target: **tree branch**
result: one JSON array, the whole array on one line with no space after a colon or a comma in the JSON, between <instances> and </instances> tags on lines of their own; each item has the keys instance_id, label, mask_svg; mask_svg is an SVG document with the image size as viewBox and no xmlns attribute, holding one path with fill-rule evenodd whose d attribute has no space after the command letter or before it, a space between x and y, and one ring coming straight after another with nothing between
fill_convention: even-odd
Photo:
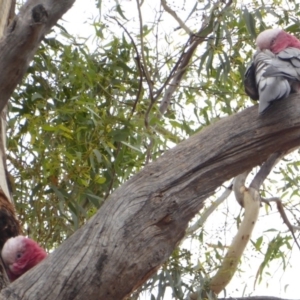
<instances>
[{"instance_id":1,"label":"tree branch","mask_svg":"<svg viewBox=\"0 0 300 300\"><path fill-rule=\"evenodd\" d=\"M279 213L284 222L287 226L291 233L297 246L298 246L298 249L300 249L300 246L294 233L294 231L300 229L296 227L298 226L293 226L290 222L286 214L280 198L276 197L271 197L273 198L263 199L262 200L263 202L268 204L271 202L276 202L276 205Z\"/></svg>"},{"instance_id":2,"label":"tree branch","mask_svg":"<svg viewBox=\"0 0 300 300\"><path fill-rule=\"evenodd\" d=\"M282 153L273 153L268 159L262 166L252 181L250 185L250 187L256 190L257 191L259 191L259 189L262 184L271 171L275 165L280 159L280 158L285 155Z\"/></svg>"},{"instance_id":3,"label":"tree branch","mask_svg":"<svg viewBox=\"0 0 300 300\"><path fill-rule=\"evenodd\" d=\"M10 183L8 176L7 166L6 159L6 128L7 124L6 120L7 110L7 106L5 106L0 114L0 216L1 220L0 233L0 251L7 239L11 237L16 235L21 234L22 230L19 222L16 216ZM14 16L15 0L8 1L4 0L0 0L0 38L2 38L5 30L11 21ZM9 282L2 259L0 259L0 290L7 286L8 286Z\"/></svg>"},{"instance_id":4,"label":"tree branch","mask_svg":"<svg viewBox=\"0 0 300 300\"><path fill-rule=\"evenodd\" d=\"M141 60L137 46L135 43L135 42L131 35L128 31L125 26L120 23L117 18L113 17L109 17L112 19L123 29L131 41L133 47L136 53L135 62L136 60L138 72L140 76L139 81L139 86L138 91L136 96L136 100L134 102L129 119L131 119L136 109L137 104L140 99L141 91L142 93L143 75L143 70L141 62Z\"/></svg>"},{"instance_id":5,"label":"tree branch","mask_svg":"<svg viewBox=\"0 0 300 300\"><path fill-rule=\"evenodd\" d=\"M13 91L22 78L26 71L29 63L33 57L43 37L66 11L72 6L75 0L28 0L26 4L21 8L20 12L15 18L9 27L4 37L0 43L0 70L0 112L2 111Z\"/></svg>"},{"instance_id":6,"label":"tree branch","mask_svg":"<svg viewBox=\"0 0 300 300\"><path fill-rule=\"evenodd\" d=\"M157 99L167 84L169 85L165 92L159 108L161 115L163 115L167 109L171 101L172 96L178 87L183 78L186 73L188 66L195 51L200 44L203 43L209 34L213 32L214 22L216 19L215 13L219 5L215 5L212 9L209 17L203 23L199 31L194 36L190 36L188 40L188 44L191 44L185 52L185 46L183 50L184 52L176 63L174 68L167 79L164 85L158 90L156 94ZM228 1L224 8L224 9L231 5L231 1ZM219 14L221 16L222 14L222 10Z\"/></svg>"},{"instance_id":7,"label":"tree branch","mask_svg":"<svg viewBox=\"0 0 300 300\"><path fill-rule=\"evenodd\" d=\"M218 298L218 300L300 300L300 299L288 299L276 297L268 296L251 296L247 297L236 297L222 298Z\"/></svg>"},{"instance_id":8,"label":"tree branch","mask_svg":"<svg viewBox=\"0 0 300 300\"><path fill-rule=\"evenodd\" d=\"M161 0L161 3L165 11L169 13L179 24L181 28L185 30L187 34L192 35L193 33L181 19L177 16L176 12L171 9L167 4L165 0Z\"/></svg>"},{"instance_id":9,"label":"tree branch","mask_svg":"<svg viewBox=\"0 0 300 300\"><path fill-rule=\"evenodd\" d=\"M300 145L300 116L299 96L295 95L286 100L277 102L262 116L258 116L256 105L235 115L222 119L198 133L169 151L156 161L148 165L140 172L115 191L91 220L68 239L43 262L6 288L0 292L0 299L8 300L13 299L52 299L122 299L148 279L170 255L183 236L189 220L203 207L203 202L225 181L257 165L261 164L274 152L284 152Z\"/></svg>"},{"instance_id":10,"label":"tree branch","mask_svg":"<svg viewBox=\"0 0 300 300\"><path fill-rule=\"evenodd\" d=\"M15 1L0 1L0 37L2 37L4 29L7 27L8 23L10 18L9 19L10 12L13 7L14 10L15 5Z\"/></svg>"}]
</instances>

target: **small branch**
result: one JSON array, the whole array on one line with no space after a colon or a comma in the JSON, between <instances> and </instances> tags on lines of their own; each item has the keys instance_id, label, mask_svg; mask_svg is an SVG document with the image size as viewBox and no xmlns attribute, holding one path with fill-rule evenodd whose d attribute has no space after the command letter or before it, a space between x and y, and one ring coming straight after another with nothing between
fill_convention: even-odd
<instances>
[{"instance_id":1,"label":"small branch","mask_svg":"<svg viewBox=\"0 0 300 300\"><path fill-rule=\"evenodd\" d=\"M187 70L190 61L195 51L199 44L201 44L204 40L204 38L196 38L193 43L189 46L189 48L186 52L182 52L182 56L180 58L176 63L173 74L174 73L175 73L171 81L171 76L168 78L165 84L169 83L169 85L165 92L159 108L161 115L164 115L171 101L171 99L174 93L179 85ZM158 97L163 89L160 89L157 94L156 97ZM189 42L192 40L191 36L186 44L191 43ZM186 46L185 44L184 51Z\"/></svg>"},{"instance_id":2,"label":"small branch","mask_svg":"<svg viewBox=\"0 0 300 300\"><path fill-rule=\"evenodd\" d=\"M260 207L260 197L257 191L250 188L249 190L244 187L243 197L243 201L245 212L243 220L240 225L237 233L233 240L219 269L215 275L211 279L209 287L215 294L219 294L228 284L231 280L235 272L240 261L240 259L249 240L257 220Z\"/></svg>"},{"instance_id":3,"label":"small branch","mask_svg":"<svg viewBox=\"0 0 300 300\"><path fill-rule=\"evenodd\" d=\"M138 70L140 75L138 92L136 98L136 99L132 108L130 117L129 119L131 118L135 110L141 94L142 89L143 75L143 69L141 63L140 57L137 46L136 45L133 38L132 37L126 28L114 17L109 17L112 19L116 21L119 26L123 29L128 36L131 41L132 44L136 53L136 55L135 59L137 63Z\"/></svg>"},{"instance_id":4,"label":"small branch","mask_svg":"<svg viewBox=\"0 0 300 300\"><path fill-rule=\"evenodd\" d=\"M147 82L149 89L150 99L152 102L153 98L153 85L147 66L147 62L146 62L144 46L143 29L143 22L140 4L139 1L140 0L136 0L139 18L140 31L141 49L141 54L143 63L142 68Z\"/></svg>"},{"instance_id":5,"label":"small branch","mask_svg":"<svg viewBox=\"0 0 300 300\"><path fill-rule=\"evenodd\" d=\"M300 230L300 226L292 225L291 225L293 229L294 232Z\"/></svg>"},{"instance_id":6,"label":"small branch","mask_svg":"<svg viewBox=\"0 0 300 300\"><path fill-rule=\"evenodd\" d=\"M184 76L190 63L190 61L196 49L199 45L205 41L209 34L213 33L214 23L219 17L221 18L223 11L227 8L233 3L229 0L226 4L224 8L217 14L216 13L217 8L218 10L219 4L214 5L211 11L209 16L203 23L199 31L195 34L190 36L188 42L190 46L188 50L184 52L176 64L176 68L174 71L174 76L172 73L172 80L169 85L165 92L164 96L162 100L159 108L161 115L164 115L171 101L172 96L178 87ZM162 92L162 87L157 93L157 97ZM165 84L169 83L171 77L169 77Z\"/></svg>"},{"instance_id":7,"label":"small branch","mask_svg":"<svg viewBox=\"0 0 300 300\"><path fill-rule=\"evenodd\" d=\"M161 0L161 3L165 11L169 13L179 24L181 28L185 30L187 34L192 35L193 35L193 33L186 25L178 16L175 11L172 10L167 4L165 0Z\"/></svg>"},{"instance_id":8,"label":"small branch","mask_svg":"<svg viewBox=\"0 0 300 300\"><path fill-rule=\"evenodd\" d=\"M190 36L188 42L190 45L188 51L184 52L176 64L176 71L174 71L174 75L172 80L169 85L165 93L160 106L160 112L162 116L167 109L171 101L173 95L179 85L185 74L189 65L191 59L196 49L206 38L213 30L213 26L215 18L214 19L213 15L218 6L214 6L209 17L207 22L203 22L202 26L196 35ZM159 90L158 95L160 94L161 90Z\"/></svg>"},{"instance_id":9,"label":"small branch","mask_svg":"<svg viewBox=\"0 0 300 300\"><path fill-rule=\"evenodd\" d=\"M113 167L111 172L111 176L109 185L107 190L104 196L104 199L106 199L108 198L110 194L113 189L113 186L115 182L116 176L116 172L115 167ZM115 159L117 159L120 152L122 146L121 142L117 142L117 148L115 152Z\"/></svg>"},{"instance_id":10,"label":"small branch","mask_svg":"<svg viewBox=\"0 0 300 300\"><path fill-rule=\"evenodd\" d=\"M200 2L196 2L194 6L187 17L186 16L186 21L185 19L184 24L196 10L199 3ZM174 29L175 31L180 29L181 27L180 26Z\"/></svg>"},{"instance_id":11,"label":"small branch","mask_svg":"<svg viewBox=\"0 0 300 300\"><path fill-rule=\"evenodd\" d=\"M296 226L293 226L290 222L286 214L280 198L276 197L271 197L273 198L263 199L262 198L262 202L269 204L269 202L276 202L276 205L279 213L284 222L287 226L291 233L295 242L300 250L300 246L295 236L294 231L300 229Z\"/></svg>"},{"instance_id":12,"label":"small branch","mask_svg":"<svg viewBox=\"0 0 300 300\"><path fill-rule=\"evenodd\" d=\"M283 155L283 153L272 153L274 154L270 155L266 162L263 164L259 171L251 182L250 187L258 191L260 187L275 165L281 158Z\"/></svg>"},{"instance_id":13,"label":"small branch","mask_svg":"<svg viewBox=\"0 0 300 300\"><path fill-rule=\"evenodd\" d=\"M232 191L232 183L230 186L226 188L222 195L215 200L201 215L201 216L193 225L189 227L186 231L185 237L186 237L192 234L201 227L203 226L207 219L216 209L216 208L228 198Z\"/></svg>"},{"instance_id":14,"label":"small branch","mask_svg":"<svg viewBox=\"0 0 300 300\"><path fill-rule=\"evenodd\" d=\"M169 83L172 78L173 78L176 71L179 67L183 59L186 55L186 52L185 52L188 46L189 46L192 39L192 37L189 37L182 50L179 58L176 62L169 75L162 86L155 92L155 97L157 100L165 88Z\"/></svg>"},{"instance_id":15,"label":"small branch","mask_svg":"<svg viewBox=\"0 0 300 300\"><path fill-rule=\"evenodd\" d=\"M300 300L300 299L289 299L276 297L268 296L255 296L251 297L236 297L222 298L218 298L218 300Z\"/></svg>"}]
</instances>

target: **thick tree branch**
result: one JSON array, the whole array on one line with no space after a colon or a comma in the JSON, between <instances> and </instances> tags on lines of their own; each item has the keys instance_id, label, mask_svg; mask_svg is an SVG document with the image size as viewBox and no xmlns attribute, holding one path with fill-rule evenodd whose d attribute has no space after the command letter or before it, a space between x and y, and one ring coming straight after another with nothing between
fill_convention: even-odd
<instances>
[{"instance_id":1,"label":"thick tree branch","mask_svg":"<svg viewBox=\"0 0 300 300\"><path fill-rule=\"evenodd\" d=\"M170 255L184 234L188 222L202 207L204 202L222 183L246 170L262 163L274 152L284 152L300 145L300 100L296 95L277 103L263 116L258 116L257 106L249 108L240 113L223 119L190 138L169 151L155 162L150 164L113 193L89 222L75 233L44 261L1 292L0 299L112 299L122 299L145 281Z\"/></svg>"},{"instance_id":2,"label":"thick tree branch","mask_svg":"<svg viewBox=\"0 0 300 300\"><path fill-rule=\"evenodd\" d=\"M43 37L56 23L61 16L71 7L75 0L29 0L21 9L19 13L9 27L4 37L0 43L0 71L0 112L2 111L12 93L16 86L21 80L27 69L29 63L33 57Z\"/></svg>"},{"instance_id":3,"label":"thick tree branch","mask_svg":"<svg viewBox=\"0 0 300 300\"><path fill-rule=\"evenodd\" d=\"M251 296L247 297L237 297L231 298L233 297L225 298L218 298L218 300L300 300L300 299L288 299L276 297L268 296Z\"/></svg>"},{"instance_id":4,"label":"thick tree branch","mask_svg":"<svg viewBox=\"0 0 300 300\"><path fill-rule=\"evenodd\" d=\"M10 182L8 178L8 174L6 160L6 129L7 121L6 123L7 106L5 106L0 114L0 217L1 221L0 232L0 251L7 239L13 236L17 235L21 233L21 227L15 213L15 208L13 204L13 200L10 187ZM0 0L0 38L2 38L5 30L14 17L15 0L8 1L4 0ZM8 286L9 282L2 259L0 259L0 290L7 286Z\"/></svg>"}]
</instances>

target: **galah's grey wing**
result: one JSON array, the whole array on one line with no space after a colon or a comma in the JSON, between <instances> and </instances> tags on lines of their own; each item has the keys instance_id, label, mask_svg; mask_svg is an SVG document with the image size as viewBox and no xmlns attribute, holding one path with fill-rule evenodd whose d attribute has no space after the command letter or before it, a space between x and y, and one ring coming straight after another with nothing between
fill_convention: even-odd
<instances>
[{"instance_id":1,"label":"galah's grey wing","mask_svg":"<svg viewBox=\"0 0 300 300\"><path fill-rule=\"evenodd\" d=\"M272 59L270 65L266 70L264 74L265 77L283 77L289 80L291 84L300 82L300 49L294 48L287 48L280 52L276 57Z\"/></svg>"},{"instance_id":2,"label":"galah's grey wing","mask_svg":"<svg viewBox=\"0 0 300 300\"><path fill-rule=\"evenodd\" d=\"M258 52L254 55L253 62L255 66L255 70L256 82L258 88L259 100L259 113L262 113L268 108L272 101L280 100L286 97L290 94L291 88L288 80L283 76L275 76L271 75L269 76L265 76L268 68L272 67L274 62L278 58L271 51L267 50L263 50Z\"/></svg>"},{"instance_id":3,"label":"galah's grey wing","mask_svg":"<svg viewBox=\"0 0 300 300\"><path fill-rule=\"evenodd\" d=\"M281 60L287 61L291 62L293 66L298 67L300 67L300 49L297 48L289 47L279 53L278 53L277 57Z\"/></svg>"}]
</instances>

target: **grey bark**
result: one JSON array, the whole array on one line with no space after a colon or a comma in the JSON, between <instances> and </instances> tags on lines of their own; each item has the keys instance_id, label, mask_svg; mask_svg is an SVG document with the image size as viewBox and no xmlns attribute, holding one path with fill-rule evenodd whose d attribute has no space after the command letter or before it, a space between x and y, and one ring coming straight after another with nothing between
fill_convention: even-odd
<instances>
[{"instance_id":1,"label":"grey bark","mask_svg":"<svg viewBox=\"0 0 300 300\"><path fill-rule=\"evenodd\" d=\"M251 296L247 297L236 297L222 298L218 298L218 300L300 300L298 299L289 299L276 297L268 296Z\"/></svg>"},{"instance_id":2,"label":"grey bark","mask_svg":"<svg viewBox=\"0 0 300 300\"><path fill-rule=\"evenodd\" d=\"M7 106L5 105L0 113L0 211L2 227L0 229L0 250L7 239L13 236L21 233L21 227L17 219L15 212L15 208L13 204L13 200L12 195L10 188L10 183L8 180L8 175L6 163L6 124ZM15 4L15 0L0 0L0 38L2 38L5 30L14 17ZM4 264L1 258L0 261L0 291L9 284L9 280L6 273ZM10 211L6 209L9 207Z\"/></svg>"},{"instance_id":3,"label":"grey bark","mask_svg":"<svg viewBox=\"0 0 300 300\"><path fill-rule=\"evenodd\" d=\"M0 207L1 221L3 226L0 229L0 249L7 238L20 234L21 230L20 224L16 218L10 189L8 179L6 167L6 117L7 109L6 105L8 100L16 86L22 78L42 38L57 21L71 6L75 0L61 1L57 0L32 1L28 1L22 8L19 15L14 18L15 0L0 0L0 98ZM0 259L0 290L7 286L9 283L3 264L2 259Z\"/></svg>"},{"instance_id":4,"label":"grey bark","mask_svg":"<svg viewBox=\"0 0 300 300\"><path fill-rule=\"evenodd\" d=\"M29 63L32 59L39 45L41 40L44 36L56 23L62 16L73 4L76 0L28 0L8 28L3 38L0 42L0 112L2 111L16 86L21 80L27 69Z\"/></svg>"},{"instance_id":5,"label":"grey bark","mask_svg":"<svg viewBox=\"0 0 300 300\"><path fill-rule=\"evenodd\" d=\"M1 292L0 299L122 299L146 280L170 255L184 234L188 222L202 207L205 200L225 181L265 161L271 153L288 151L300 145L300 100L296 95L277 103L262 116L258 116L257 106L249 108L235 115L223 119L203 130L169 151L156 161L150 164L113 193L93 218L67 240L44 261Z\"/></svg>"}]
</instances>

